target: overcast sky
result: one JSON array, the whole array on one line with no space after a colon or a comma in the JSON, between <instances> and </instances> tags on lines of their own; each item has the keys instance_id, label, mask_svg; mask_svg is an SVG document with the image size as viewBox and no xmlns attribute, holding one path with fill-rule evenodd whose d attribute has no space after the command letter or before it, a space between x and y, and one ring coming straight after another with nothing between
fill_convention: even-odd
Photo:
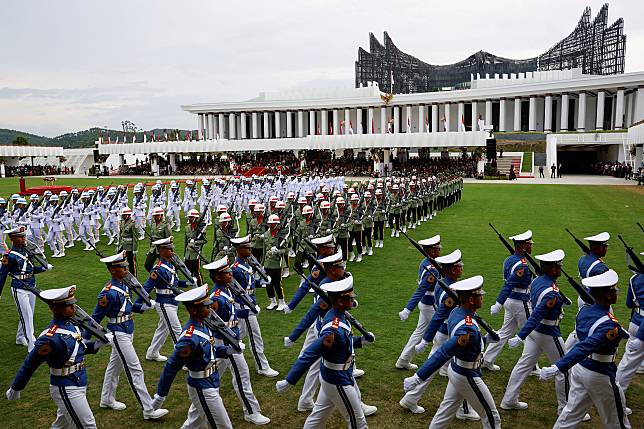
<instances>
[{"instance_id":1,"label":"overcast sky","mask_svg":"<svg viewBox=\"0 0 644 429\"><path fill-rule=\"evenodd\" d=\"M142 128L196 128L196 117L180 110L180 104L250 99L262 91L296 87L354 85L354 65L359 45L368 50L368 35L371 31L382 41L382 31L387 31L400 49L432 64L450 64L480 50L515 59L535 57L571 32L586 6L591 6L593 18L605 1L591 0L476 0L444 1L424 0L350 1L346 0L294 1L245 0L237 2L176 0L43 1L39 0L3 0L0 30L0 128L17 129L48 136L103 126L119 129L122 120L129 120ZM623 16L627 38L626 72L644 71L644 0L617 0L609 5L609 22Z\"/></svg>"}]
</instances>

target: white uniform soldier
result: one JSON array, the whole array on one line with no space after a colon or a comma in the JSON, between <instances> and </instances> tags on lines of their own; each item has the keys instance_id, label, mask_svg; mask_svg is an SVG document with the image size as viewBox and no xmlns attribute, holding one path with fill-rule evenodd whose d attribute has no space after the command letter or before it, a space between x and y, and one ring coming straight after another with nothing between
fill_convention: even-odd
<instances>
[{"instance_id":1,"label":"white uniform soldier","mask_svg":"<svg viewBox=\"0 0 644 429\"><path fill-rule=\"evenodd\" d=\"M448 373L448 383L443 399L430 424L429 429L438 429L447 428L451 421L456 415L464 400L479 413L483 429L501 429L501 420L490 391L481 377L480 358L484 347L485 339L475 319L476 311L482 307L484 291L482 289L484 279L480 275L452 283L449 288L457 293L460 303L450 314L448 322L449 338L441 347L440 351L432 354L415 375L404 379L404 389L407 393L426 380L447 362L451 361Z\"/></svg>"},{"instance_id":2,"label":"white uniform soldier","mask_svg":"<svg viewBox=\"0 0 644 429\"><path fill-rule=\"evenodd\" d=\"M64 229L63 216L60 209L56 209L59 203L59 195L52 195L50 200L52 203L48 209L49 231L47 236L47 240L55 258L64 257L65 253L64 241L62 236L62 232Z\"/></svg>"},{"instance_id":3,"label":"white uniform soldier","mask_svg":"<svg viewBox=\"0 0 644 429\"><path fill-rule=\"evenodd\" d=\"M631 426L627 416L630 410L625 407L625 399L623 389L615 378L616 372L615 356L621 340L628 338L628 334L611 313L611 306L616 303L619 277L615 271L610 269L604 273L582 279L582 285L589 289L595 303L581 308L576 319L577 344L552 366L542 369L540 378L548 379L566 372L571 373L571 387L567 403L552 429L575 429L594 404L606 429L630 429Z\"/></svg>"},{"instance_id":4,"label":"white uniform soldier","mask_svg":"<svg viewBox=\"0 0 644 429\"><path fill-rule=\"evenodd\" d=\"M145 228L145 216L146 202L144 188L139 182L134 188L133 192L134 194L132 205L133 219L137 228L139 232L139 240L142 240L145 236L144 230Z\"/></svg>"},{"instance_id":5,"label":"white uniform soldier","mask_svg":"<svg viewBox=\"0 0 644 429\"><path fill-rule=\"evenodd\" d=\"M217 358L217 369L222 374L230 367L233 387L242 405L245 420L257 425L262 425L270 423L270 419L262 414L259 403L254 394L251 383L248 365L244 357L242 348L241 352L235 353L225 358ZM227 256L202 266L208 270L211 278L215 283L210 294L210 298L213 302L212 308L234 333L238 340L240 334L233 296L228 286L233 280L232 270L229 266ZM224 345L223 339L220 334L215 333L215 345L220 346Z\"/></svg>"},{"instance_id":6,"label":"white uniform soldier","mask_svg":"<svg viewBox=\"0 0 644 429\"><path fill-rule=\"evenodd\" d=\"M44 252L44 243L42 233L42 229L44 222L44 215L41 206L34 208L33 206L38 203L40 197L37 194L31 195L30 200L32 202L32 206L30 209L29 237L32 242L36 245L41 252Z\"/></svg>"},{"instance_id":7,"label":"white uniform soldier","mask_svg":"<svg viewBox=\"0 0 644 429\"><path fill-rule=\"evenodd\" d=\"M186 214L195 207L195 199L196 191L194 182L191 180L187 180L186 185L184 189L184 193L182 203L182 207L185 214Z\"/></svg>"},{"instance_id":8,"label":"white uniform soldier","mask_svg":"<svg viewBox=\"0 0 644 429\"><path fill-rule=\"evenodd\" d=\"M67 191L62 190L59 195L60 199L64 201L64 206L61 210L63 220L64 232L63 236L65 243L66 248L74 247L74 243L75 231L73 230L74 226L73 227L74 222L73 215L74 211L72 202L68 197L69 195Z\"/></svg>"},{"instance_id":9,"label":"white uniform soldier","mask_svg":"<svg viewBox=\"0 0 644 429\"><path fill-rule=\"evenodd\" d=\"M90 194L86 192L83 192L80 197L81 202L79 207L81 216L80 221L79 234L85 246L84 251L91 251L93 246L95 245L94 233L93 229L94 225L93 213L94 209L93 204L90 203Z\"/></svg>"},{"instance_id":10,"label":"white uniform soldier","mask_svg":"<svg viewBox=\"0 0 644 429\"><path fill-rule=\"evenodd\" d=\"M93 319L100 323L106 317L108 321L107 328L112 332L112 352L105 372L102 389L100 407L121 410L126 409L126 404L116 400L116 392L121 373L125 372L126 376L134 395L142 409L144 419L158 419L169 412L165 409L155 409L150 395L145 384L144 375L140 362L133 345L134 331L134 325L132 319L132 312L133 306L129 296L131 292L124 280L128 273L126 255L122 252L118 254L100 259L107 267L112 277L98 295L98 302L92 315Z\"/></svg>"},{"instance_id":11,"label":"white uniform soldier","mask_svg":"<svg viewBox=\"0 0 644 429\"><path fill-rule=\"evenodd\" d=\"M181 222L180 219L181 202L179 185L174 181L172 181L169 192L168 196L167 211L167 217L170 221L174 228L175 232L181 232L180 225Z\"/></svg>"}]
</instances>

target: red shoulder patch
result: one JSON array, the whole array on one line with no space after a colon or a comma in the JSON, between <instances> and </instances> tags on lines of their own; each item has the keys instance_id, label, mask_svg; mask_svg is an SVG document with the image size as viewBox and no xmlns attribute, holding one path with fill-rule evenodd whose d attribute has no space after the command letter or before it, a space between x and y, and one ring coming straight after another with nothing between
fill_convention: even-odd
<instances>
[{"instance_id":1,"label":"red shoulder patch","mask_svg":"<svg viewBox=\"0 0 644 429\"><path fill-rule=\"evenodd\" d=\"M221 295L221 291L222 290L219 289L215 290L215 291L213 295L215 297L219 297Z\"/></svg>"},{"instance_id":2,"label":"red shoulder patch","mask_svg":"<svg viewBox=\"0 0 644 429\"><path fill-rule=\"evenodd\" d=\"M58 326L59 325L53 325L53 326L49 328L49 329L45 335L51 337L54 335L57 330Z\"/></svg>"},{"instance_id":3,"label":"red shoulder patch","mask_svg":"<svg viewBox=\"0 0 644 429\"><path fill-rule=\"evenodd\" d=\"M556 283L553 283L552 286L551 286L554 292L559 292L559 289Z\"/></svg>"},{"instance_id":4,"label":"red shoulder patch","mask_svg":"<svg viewBox=\"0 0 644 429\"><path fill-rule=\"evenodd\" d=\"M192 337L194 330L195 330L194 325L190 325L186 331L185 335L183 336L190 338Z\"/></svg>"},{"instance_id":5,"label":"red shoulder patch","mask_svg":"<svg viewBox=\"0 0 644 429\"><path fill-rule=\"evenodd\" d=\"M610 320L616 323L619 323L617 318L610 312L608 312L608 316Z\"/></svg>"},{"instance_id":6,"label":"red shoulder patch","mask_svg":"<svg viewBox=\"0 0 644 429\"><path fill-rule=\"evenodd\" d=\"M340 319L337 317L335 317L332 322L332 328L336 329L338 328L340 323Z\"/></svg>"},{"instance_id":7,"label":"red shoulder patch","mask_svg":"<svg viewBox=\"0 0 644 429\"><path fill-rule=\"evenodd\" d=\"M527 262L525 258L521 258L521 263L527 265Z\"/></svg>"},{"instance_id":8,"label":"red shoulder patch","mask_svg":"<svg viewBox=\"0 0 644 429\"><path fill-rule=\"evenodd\" d=\"M470 326L474 325L473 324L472 317L468 315L466 315L464 321L465 321L465 325Z\"/></svg>"},{"instance_id":9,"label":"red shoulder patch","mask_svg":"<svg viewBox=\"0 0 644 429\"><path fill-rule=\"evenodd\" d=\"M239 266L239 262L237 260L232 266L232 268L235 268Z\"/></svg>"},{"instance_id":10,"label":"red shoulder patch","mask_svg":"<svg viewBox=\"0 0 644 429\"><path fill-rule=\"evenodd\" d=\"M112 284L113 283L109 282L105 285L104 289L105 291L109 291L111 289L112 285Z\"/></svg>"}]
</instances>

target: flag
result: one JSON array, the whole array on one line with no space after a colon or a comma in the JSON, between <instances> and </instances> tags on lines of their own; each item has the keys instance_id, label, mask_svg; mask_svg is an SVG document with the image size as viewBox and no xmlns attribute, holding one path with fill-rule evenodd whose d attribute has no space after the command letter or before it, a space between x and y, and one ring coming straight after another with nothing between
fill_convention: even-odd
<instances>
[{"instance_id":1,"label":"flag","mask_svg":"<svg viewBox=\"0 0 644 429\"><path fill-rule=\"evenodd\" d=\"M320 131L320 127L318 123L316 131L316 135L320 135L321 134Z\"/></svg>"},{"instance_id":2,"label":"flag","mask_svg":"<svg viewBox=\"0 0 644 429\"><path fill-rule=\"evenodd\" d=\"M190 131L186 131L185 137L185 141L191 141Z\"/></svg>"},{"instance_id":3,"label":"flag","mask_svg":"<svg viewBox=\"0 0 644 429\"><path fill-rule=\"evenodd\" d=\"M331 121L329 121L329 125L328 132L329 135L333 135L334 133L333 126L333 122Z\"/></svg>"},{"instance_id":4,"label":"flag","mask_svg":"<svg viewBox=\"0 0 644 429\"><path fill-rule=\"evenodd\" d=\"M407 133L411 133L411 120L409 116L407 118Z\"/></svg>"},{"instance_id":5,"label":"flag","mask_svg":"<svg viewBox=\"0 0 644 429\"><path fill-rule=\"evenodd\" d=\"M143 136L143 143L147 143L147 135L144 131Z\"/></svg>"},{"instance_id":6,"label":"flag","mask_svg":"<svg viewBox=\"0 0 644 429\"><path fill-rule=\"evenodd\" d=\"M429 123L428 116L426 116L425 125L427 134L428 132L429 134Z\"/></svg>"},{"instance_id":7,"label":"flag","mask_svg":"<svg viewBox=\"0 0 644 429\"><path fill-rule=\"evenodd\" d=\"M108 144L111 144L111 139L109 131L109 129L107 133L108 137Z\"/></svg>"},{"instance_id":8,"label":"flag","mask_svg":"<svg viewBox=\"0 0 644 429\"><path fill-rule=\"evenodd\" d=\"M349 134L354 134L352 122L350 119Z\"/></svg>"},{"instance_id":9,"label":"flag","mask_svg":"<svg viewBox=\"0 0 644 429\"><path fill-rule=\"evenodd\" d=\"M344 121L340 121L340 135L343 135L344 133L344 125L345 125Z\"/></svg>"},{"instance_id":10,"label":"flag","mask_svg":"<svg viewBox=\"0 0 644 429\"><path fill-rule=\"evenodd\" d=\"M462 115L461 118L460 131L464 132L466 131L464 119L464 115Z\"/></svg>"},{"instance_id":11,"label":"flag","mask_svg":"<svg viewBox=\"0 0 644 429\"><path fill-rule=\"evenodd\" d=\"M168 142L166 141L168 141L168 135L166 131L164 129L164 141Z\"/></svg>"},{"instance_id":12,"label":"flag","mask_svg":"<svg viewBox=\"0 0 644 429\"><path fill-rule=\"evenodd\" d=\"M374 120L372 117L372 134L375 134L375 127Z\"/></svg>"}]
</instances>

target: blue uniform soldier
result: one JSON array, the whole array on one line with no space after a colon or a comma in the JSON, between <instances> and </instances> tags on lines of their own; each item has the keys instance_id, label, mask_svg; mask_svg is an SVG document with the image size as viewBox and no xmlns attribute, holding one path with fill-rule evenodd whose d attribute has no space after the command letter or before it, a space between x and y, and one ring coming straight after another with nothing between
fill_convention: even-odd
<instances>
[{"instance_id":1,"label":"blue uniform soldier","mask_svg":"<svg viewBox=\"0 0 644 429\"><path fill-rule=\"evenodd\" d=\"M172 354L164 366L153 402L154 406L157 410L163 403L177 374L184 366L188 369L187 384L188 395L191 402L187 418L180 428L184 429L208 427L229 429L233 427L225 408L219 392L220 382L216 359L228 357L234 350L228 346L215 344L214 334L203 321L209 317L212 301L209 297L207 284L176 295L176 301L184 303L190 316L179 337Z\"/></svg>"},{"instance_id":2,"label":"blue uniform soldier","mask_svg":"<svg viewBox=\"0 0 644 429\"><path fill-rule=\"evenodd\" d=\"M275 384L279 393L296 384L313 363L320 361L320 391L312 412L304 423L304 428L317 428L324 427L333 410L337 408L351 428L368 428L361 402L361 395L353 376L354 358L354 349L370 344L365 337L353 337L351 326L344 313L351 308L355 296L353 292L353 277L349 276L341 280L327 282L320 287L328 293L332 303L332 308L328 310L318 339L300 356L289 372L285 380L280 380Z\"/></svg>"},{"instance_id":3,"label":"blue uniform soldier","mask_svg":"<svg viewBox=\"0 0 644 429\"><path fill-rule=\"evenodd\" d=\"M418 305L419 313L417 325L415 329L410 336L396 363L396 367L400 369L417 369L417 365L410 363L415 354L415 347L421 340L435 312L435 303L434 298L436 281L439 276L438 271L431 264L428 258L424 258L421 262L418 271L418 285L414 293L404 308L399 314L400 320L405 321ZM434 259L440 256L441 247L440 240L440 235L436 235L427 239L418 242L424 249L427 254Z\"/></svg>"},{"instance_id":4,"label":"blue uniform soldier","mask_svg":"<svg viewBox=\"0 0 644 429\"><path fill-rule=\"evenodd\" d=\"M532 275L525 255L532 253L532 231L527 231L509 238L514 241L515 252L506 258L503 265L503 274L504 284L495 302L491 307L491 315L497 314L503 307L504 311L504 318L502 327L498 332L500 340L496 342L492 342L488 345L483 357L483 367L494 371L500 370L499 366L494 363L506 342L511 337L523 326L529 317L531 312L530 293L530 285L532 281Z\"/></svg>"},{"instance_id":5,"label":"blue uniform soldier","mask_svg":"<svg viewBox=\"0 0 644 429\"><path fill-rule=\"evenodd\" d=\"M606 429L630 429L623 390L616 378L617 365L614 363L619 342L629 336L611 312L611 306L616 304L619 278L615 271L609 270L601 274L582 279L582 285L588 289L596 304L584 306L579 312L576 319L576 331L579 342L569 352L550 367L542 369L541 378L547 379L565 372L571 372L571 387L567 404L559 416L553 428L558 429L567 429L576 428L594 404Z\"/></svg>"},{"instance_id":6,"label":"blue uniform soldier","mask_svg":"<svg viewBox=\"0 0 644 429\"><path fill-rule=\"evenodd\" d=\"M491 393L481 377L481 356L486 342L474 318L476 311L483 305L483 276L476 276L460 281L454 282L449 287L458 294L460 305L450 313L448 321L449 338L423 365L415 375L404 380L404 391L409 391L427 379L446 363L451 361L448 373L448 383L443 400L433 418L429 428L434 429L446 428L455 416L464 399L480 414L484 429L499 429L502 424Z\"/></svg>"},{"instance_id":7,"label":"blue uniform soldier","mask_svg":"<svg viewBox=\"0 0 644 429\"><path fill-rule=\"evenodd\" d=\"M33 319L36 297L33 293L25 289L25 286L32 287L36 286L35 275L53 268L51 264L43 265L34 265L30 255L25 246L26 242L26 230L23 225L4 231L4 234L9 236L13 246L2 255L2 263L0 267L0 296L8 275L12 277L11 286L12 294L19 316L19 322L16 337L16 344L27 346L29 353L33 350L35 342Z\"/></svg>"},{"instance_id":8,"label":"blue uniform soldier","mask_svg":"<svg viewBox=\"0 0 644 429\"><path fill-rule=\"evenodd\" d=\"M134 323L132 319L132 303L130 299L130 290L123 280L128 273L127 255L124 251L115 255L101 258L101 262L105 263L112 277L105 285L98 295L98 302L91 317L99 323L106 317L108 321L107 327L113 335L112 346L112 352L105 372L102 389L100 407L123 411L127 405L116 400L116 392L120 376L124 371L132 390L143 411L144 419L158 419L169 412L165 409L154 409L145 383L143 370L133 344L134 334Z\"/></svg>"},{"instance_id":9,"label":"blue uniform soldier","mask_svg":"<svg viewBox=\"0 0 644 429\"><path fill-rule=\"evenodd\" d=\"M6 395L9 400L20 400L20 393L25 387L34 373L42 363L46 362L50 368L50 395L58 407L56 419L51 427L55 429L80 428L96 429L95 419L86 398L87 378L84 357L86 353L95 354L105 343L98 341L83 341L79 327L73 324L71 320L75 313L75 286L42 291L39 297L48 302L54 317L35 342L35 346L25 359Z\"/></svg>"}]
</instances>

